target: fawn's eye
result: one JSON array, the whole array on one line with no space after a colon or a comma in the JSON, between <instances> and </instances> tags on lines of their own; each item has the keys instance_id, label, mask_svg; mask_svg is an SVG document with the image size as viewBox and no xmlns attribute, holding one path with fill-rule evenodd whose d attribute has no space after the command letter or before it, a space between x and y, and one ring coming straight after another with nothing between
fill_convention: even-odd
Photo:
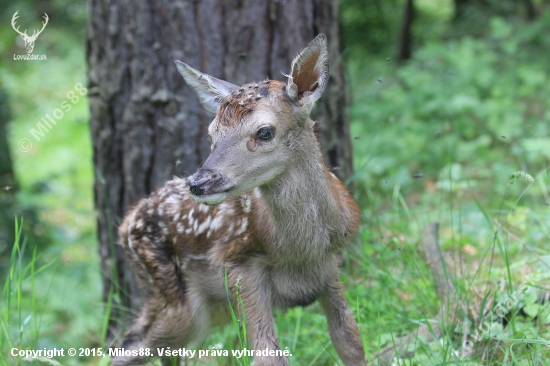
<instances>
[{"instance_id":1,"label":"fawn's eye","mask_svg":"<svg viewBox=\"0 0 550 366\"><path fill-rule=\"evenodd\" d=\"M263 127L259 129L257 135L258 139L262 141L270 141L274 136L274 128L272 127Z\"/></svg>"}]
</instances>

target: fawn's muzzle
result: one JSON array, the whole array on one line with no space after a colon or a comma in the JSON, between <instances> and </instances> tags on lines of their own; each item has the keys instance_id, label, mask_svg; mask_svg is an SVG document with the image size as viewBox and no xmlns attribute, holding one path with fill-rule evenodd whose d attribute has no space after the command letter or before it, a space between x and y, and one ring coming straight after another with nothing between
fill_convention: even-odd
<instances>
[{"instance_id":1,"label":"fawn's muzzle","mask_svg":"<svg viewBox=\"0 0 550 366\"><path fill-rule=\"evenodd\" d=\"M215 193L219 193L220 189L218 188L223 187L223 182L224 180L221 174L215 171L206 169L201 169L189 178L189 183L190 193L195 196L199 196L211 194Z\"/></svg>"}]
</instances>

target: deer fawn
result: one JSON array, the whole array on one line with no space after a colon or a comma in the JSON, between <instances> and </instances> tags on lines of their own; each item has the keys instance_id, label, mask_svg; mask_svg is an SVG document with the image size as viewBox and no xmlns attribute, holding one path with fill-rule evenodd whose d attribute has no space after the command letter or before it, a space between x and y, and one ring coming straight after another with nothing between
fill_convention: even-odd
<instances>
[{"instance_id":1,"label":"deer fawn","mask_svg":"<svg viewBox=\"0 0 550 366\"><path fill-rule=\"evenodd\" d=\"M359 227L360 213L357 205L342 183L326 167L309 115L314 103L320 98L328 79L328 52L325 35L319 35L293 60L287 82L268 80L240 87L202 73L179 61L177 67L187 83L194 89L206 109L217 114L208 129L212 142L210 155L199 170L187 179L174 179L139 203L127 215L120 228L120 238L143 292L145 302L141 313L125 336L122 346L125 350L151 349L154 356L158 347L182 348L204 334L208 327L227 319L229 312L224 276L227 271L231 302L235 304L236 281L240 279L240 295L244 306L250 350L273 350L279 356L255 356L254 365L288 365L288 360L281 354L271 314L274 307L285 308L308 305L318 299L327 319L332 342L345 365L366 365L364 350L358 328L344 296L335 253L355 237ZM140 365L146 361L144 356L135 355L115 357L113 365Z\"/></svg>"}]
</instances>

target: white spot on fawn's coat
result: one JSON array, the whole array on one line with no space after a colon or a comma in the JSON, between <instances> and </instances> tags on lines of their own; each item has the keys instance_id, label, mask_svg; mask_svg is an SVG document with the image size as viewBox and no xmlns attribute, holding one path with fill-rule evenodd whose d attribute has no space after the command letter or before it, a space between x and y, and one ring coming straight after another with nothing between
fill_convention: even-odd
<instances>
[{"instance_id":1,"label":"white spot on fawn's coat","mask_svg":"<svg viewBox=\"0 0 550 366\"><path fill-rule=\"evenodd\" d=\"M242 221L242 223L240 229L234 234L236 235L240 235L244 233L248 228L248 218L246 217L244 217Z\"/></svg>"},{"instance_id":2,"label":"white spot on fawn's coat","mask_svg":"<svg viewBox=\"0 0 550 366\"><path fill-rule=\"evenodd\" d=\"M206 220L204 222L200 224L198 228L195 232L195 235L199 235L203 233L210 227L212 220L211 216L208 216Z\"/></svg>"}]
</instances>

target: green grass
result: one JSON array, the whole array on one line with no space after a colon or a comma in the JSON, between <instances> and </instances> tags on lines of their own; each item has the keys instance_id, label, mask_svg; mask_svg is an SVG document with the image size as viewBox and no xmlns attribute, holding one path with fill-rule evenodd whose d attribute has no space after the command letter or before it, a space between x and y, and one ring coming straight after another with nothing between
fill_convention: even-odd
<instances>
[{"instance_id":1,"label":"green grass","mask_svg":"<svg viewBox=\"0 0 550 366\"><path fill-rule=\"evenodd\" d=\"M238 339L238 350L242 351L250 348L248 345L247 331L246 314L243 301L240 295L242 284L242 277L239 276L235 285L235 298L237 309L234 309L232 302L232 297L230 294L230 286L228 283L228 277L227 268L224 269L224 279L229 309L230 311L233 329L237 335ZM242 357L233 357L233 360L240 366L249 366L251 362L250 358L247 354Z\"/></svg>"},{"instance_id":2,"label":"green grass","mask_svg":"<svg viewBox=\"0 0 550 366\"><path fill-rule=\"evenodd\" d=\"M545 288L550 272L541 259L548 259L544 249L533 241L530 249L540 254L540 258L526 258L520 247L524 245L503 234L503 230L496 227L483 207L459 208L455 213L464 223L475 213L486 221L475 222L486 235L483 245L473 245L466 225L460 224L457 231L445 231L445 226L450 224L437 211L425 212L408 206L405 200L395 199L396 208L377 216L376 230L363 229L357 242L364 244L347 249L345 266L341 277L347 288L347 297L361 330L366 347L371 355L400 336L416 328L419 322L436 315L439 305L429 269L418 247L419 233L424 223L437 219L442 223L441 240L447 257L454 253L460 259L455 262L449 260L460 297L475 309L492 297L495 303L505 301L507 295L517 287L525 275L536 272L540 278L534 287ZM2 299L6 301L1 309L2 337L0 341L4 355L10 348L37 349L45 346L39 344L52 324L43 324L52 303L51 299L60 289L51 287L60 272L55 263L39 266L36 251L27 264L23 262L25 246L19 224L10 262L10 271L5 283ZM510 311L505 329L496 325L489 338L485 338L475 344L475 349L490 354L496 365L543 365L549 354L548 346L550 315L548 304L537 303L532 293L528 293L518 306ZM335 365L337 358L326 329L326 322L316 304L306 308L297 308L282 312L278 311L275 316L281 347L288 347L293 355L290 359L293 365ZM440 341L423 344L421 339L417 340L417 352L410 365L460 364L451 351L461 349L460 332L455 321L447 324L448 332ZM234 324L223 329L202 342L202 348L244 349L245 330L234 311ZM508 230L541 224L546 217L531 212L516 219ZM46 296L37 301L36 283L48 283ZM228 364L228 360L219 358L217 363L210 356L210 364ZM62 364L83 364L81 360L73 363L62 357ZM98 364L101 360L88 358L85 364ZM15 363L8 355L4 361L7 366ZM541 229L548 234L550 228L546 223ZM96 336L99 340L101 333L98 325ZM509 362L498 362L503 358L509 358ZM231 360L232 364L241 365L239 361ZM479 291L483 298L475 294Z\"/></svg>"}]
</instances>

